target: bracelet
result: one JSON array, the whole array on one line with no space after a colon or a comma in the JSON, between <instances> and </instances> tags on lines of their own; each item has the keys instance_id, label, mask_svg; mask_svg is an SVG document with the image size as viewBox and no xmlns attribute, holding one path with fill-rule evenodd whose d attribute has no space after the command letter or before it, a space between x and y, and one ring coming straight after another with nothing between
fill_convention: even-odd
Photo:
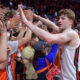
<instances>
[{"instance_id":1,"label":"bracelet","mask_svg":"<svg viewBox=\"0 0 80 80\"><path fill-rule=\"evenodd\" d=\"M13 21L13 18L10 18L9 21Z\"/></svg>"},{"instance_id":2,"label":"bracelet","mask_svg":"<svg viewBox=\"0 0 80 80\"><path fill-rule=\"evenodd\" d=\"M0 33L0 37L1 36L7 35L7 33Z\"/></svg>"}]
</instances>

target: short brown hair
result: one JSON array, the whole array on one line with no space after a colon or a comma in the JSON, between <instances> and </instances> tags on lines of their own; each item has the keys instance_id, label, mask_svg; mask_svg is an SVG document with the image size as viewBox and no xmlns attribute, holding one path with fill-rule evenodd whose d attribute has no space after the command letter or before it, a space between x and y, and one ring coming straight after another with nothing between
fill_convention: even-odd
<instances>
[{"instance_id":1,"label":"short brown hair","mask_svg":"<svg viewBox=\"0 0 80 80\"><path fill-rule=\"evenodd\" d=\"M64 9L60 10L58 14L59 16L63 15L67 15L68 18L73 20L74 22L75 18L75 14L74 11L73 11L70 9Z\"/></svg>"}]
</instances>

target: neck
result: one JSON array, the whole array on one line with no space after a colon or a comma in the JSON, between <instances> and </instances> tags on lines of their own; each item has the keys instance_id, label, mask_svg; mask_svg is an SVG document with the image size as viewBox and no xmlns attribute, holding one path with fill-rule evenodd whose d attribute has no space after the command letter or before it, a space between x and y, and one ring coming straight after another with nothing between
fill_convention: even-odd
<instances>
[{"instance_id":1,"label":"neck","mask_svg":"<svg viewBox=\"0 0 80 80\"><path fill-rule=\"evenodd\" d=\"M68 27L64 28L66 29L61 29L60 33L61 32L68 31L72 29L72 27L70 26Z\"/></svg>"}]
</instances>

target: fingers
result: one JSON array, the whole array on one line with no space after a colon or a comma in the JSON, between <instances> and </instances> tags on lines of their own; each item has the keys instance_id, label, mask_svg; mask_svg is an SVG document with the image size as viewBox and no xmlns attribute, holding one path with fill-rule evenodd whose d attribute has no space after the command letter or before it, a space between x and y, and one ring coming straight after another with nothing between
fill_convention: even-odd
<instances>
[{"instance_id":1,"label":"fingers","mask_svg":"<svg viewBox=\"0 0 80 80\"><path fill-rule=\"evenodd\" d=\"M3 24L1 20L0 21L0 27L3 27Z\"/></svg>"},{"instance_id":2,"label":"fingers","mask_svg":"<svg viewBox=\"0 0 80 80\"><path fill-rule=\"evenodd\" d=\"M19 3L18 8L21 8L21 5Z\"/></svg>"},{"instance_id":3,"label":"fingers","mask_svg":"<svg viewBox=\"0 0 80 80\"><path fill-rule=\"evenodd\" d=\"M3 32L1 31L6 32L7 30L7 29L4 23L4 21L3 23L0 19L0 32Z\"/></svg>"},{"instance_id":4,"label":"fingers","mask_svg":"<svg viewBox=\"0 0 80 80\"><path fill-rule=\"evenodd\" d=\"M38 17L39 16L34 13L33 16L36 20Z\"/></svg>"},{"instance_id":5,"label":"fingers","mask_svg":"<svg viewBox=\"0 0 80 80\"><path fill-rule=\"evenodd\" d=\"M18 11L21 12L22 8L21 9L21 5L18 5Z\"/></svg>"}]
</instances>

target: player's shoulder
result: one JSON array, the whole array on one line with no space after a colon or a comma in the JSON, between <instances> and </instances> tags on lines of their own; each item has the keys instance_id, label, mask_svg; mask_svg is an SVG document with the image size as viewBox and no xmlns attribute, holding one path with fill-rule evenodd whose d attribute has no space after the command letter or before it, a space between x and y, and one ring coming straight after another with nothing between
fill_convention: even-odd
<instances>
[{"instance_id":1,"label":"player's shoulder","mask_svg":"<svg viewBox=\"0 0 80 80\"><path fill-rule=\"evenodd\" d=\"M74 30L69 30L68 33L69 34L76 36L78 36L78 33Z\"/></svg>"}]
</instances>

